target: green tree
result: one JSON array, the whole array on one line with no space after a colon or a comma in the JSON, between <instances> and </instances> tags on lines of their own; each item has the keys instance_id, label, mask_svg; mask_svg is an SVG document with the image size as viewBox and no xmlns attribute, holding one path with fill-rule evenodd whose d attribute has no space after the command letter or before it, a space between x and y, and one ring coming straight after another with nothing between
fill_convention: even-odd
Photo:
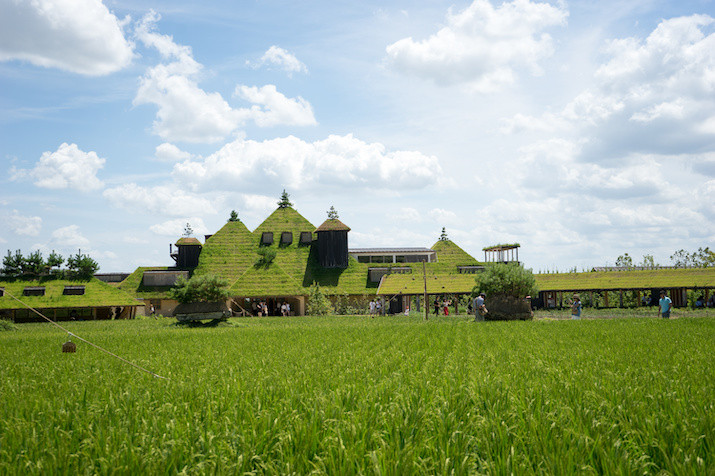
<instances>
[{"instance_id":1,"label":"green tree","mask_svg":"<svg viewBox=\"0 0 715 476\"><path fill-rule=\"evenodd\" d=\"M439 238L439 241L449 241L448 235L447 235L445 227L443 227Z\"/></svg>"},{"instance_id":2,"label":"green tree","mask_svg":"<svg viewBox=\"0 0 715 476\"><path fill-rule=\"evenodd\" d=\"M176 283L169 291L169 296L181 303L226 301L230 295L228 288L230 282L218 276L208 274L206 275L194 276L188 280L183 278L179 278Z\"/></svg>"},{"instance_id":3,"label":"green tree","mask_svg":"<svg viewBox=\"0 0 715 476\"><path fill-rule=\"evenodd\" d=\"M238 217L238 213L234 210L232 210L229 217L228 222L236 222L240 221Z\"/></svg>"},{"instance_id":4,"label":"green tree","mask_svg":"<svg viewBox=\"0 0 715 476\"><path fill-rule=\"evenodd\" d=\"M328 219L338 219L339 217L339 216L337 212L333 206L331 206L327 213Z\"/></svg>"},{"instance_id":5,"label":"green tree","mask_svg":"<svg viewBox=\"0 0 715 476\"><path fill-rule=\"evenodd\" d=\"M189 237L193 235L194 234L194 230L190 224L190 223L187 222L184 228L183 236L185 237Z\"/></svg>"},{"instance_id":6,"label":"green tree","mask_svg":"<svg viewBox=\"0 0 715 476\"><path fill-rule=\"evenodd\" d=\"M632 268L633 266L633 262L632 258L628 253L624 253L626 254L619 256L616 260L615 264L617 267Z\"/></svg>"},{"instance_id":7,"label":"green tree","mask_svg":"<svg viewBox=\"0 0 715 476\"><path fill-rule=\"evenodd\" d=\"M22 275L22 271L24 262L24 258L20 250L17 250L13 255L9 249L6 256L3 259L3 265L2 274L8 277L18 277Z\"/></svg>"},{"instance_id":8,"label":"green tree","mask_svg":"<svg viewBox=\"0 0 715 476\"><path fill-rule=\"evenodd\" d=\"M477 275L475 279L476 285L473 289L473 295L483 291L487 296L508 296L516 298L523 298L529 295L535 295L538 291L535 279L531 270L527 269L516 263L497 263L486 267L485 271Z\"/></svg>"},{"instance_id":9,"label":"green tree","mask_svg":"<svg viewBox=\"0 0 715 476\"><path fill-rule=\"evenodd\" d=\"M279 202L277 202L279 208L288 208L293 206L289 199L289 195L286 191L285 189L284 189L281 195Z\"/></svg>"},{"instance_id":10,"label":"green tree","mask_svg":"<svg viewBox=\"0 0 715 476\"><path fill-rule=\"evenodd\" d=\"M711 251L708 247L704 248L700 247L697 252L693 253L693 257L694 265L698 267L710 267L715 266L715 252Z\"/></svg>"},{"instance_id":11,"label":"green tree","mask_svg":"<svg viewBox=\"0 0 715 476\"><path fill-rule=\"evenodd\" d=\"M334 309L330 301L321 290L319 284L314 282L310 287L306 307L306 311L308 315L328 315L334 313Z\"/></svg>"},{"instance_id":12,"label":"green tree","mask_svg":"<svg viewBox=\"0 0 715 476\"><path fill-rule=\"evenodd\" d=\"M643 256L643 260L640 265L641 266L645 268L648 268L653 269L659 267L660 265L655 262L653 255L647 254Z\"/></svg>"},{"instance_id":13,"label":"green tree","mask_svg":"<svg viewBox=\"0 0 715 476\"><path fill-rule=\"evenodd\" d=\"M68 257L67 260L68 275L72 278L87 279L91 278L95 272L99 269L98 263L90 257L88 255L82 254L80 249L76 255Z\"/></svg>"},{"instance_id":14,"label":"green tree","mask_svg":"<svg viewBox=\"0 0 715 476\"><path fill-rule=\"evenodd\" d=\"M36 277L44 274L47 269L46 263L42 256L42 253L38 250L29 254L23 261L21 265L23 276L29 276Z\"/></svg>"},{"instance_id":15,"label":"green tree","mask_svg":"<svg viewBox=\"0 0 715 476\"><path fill-rule=\"evenodd\" d=\"M50 273L51 274L55 274L60 273L59 267L64 263L64 258L53 250L52 251L47 259L46 264Z\"/></svg>"}]
</instances>

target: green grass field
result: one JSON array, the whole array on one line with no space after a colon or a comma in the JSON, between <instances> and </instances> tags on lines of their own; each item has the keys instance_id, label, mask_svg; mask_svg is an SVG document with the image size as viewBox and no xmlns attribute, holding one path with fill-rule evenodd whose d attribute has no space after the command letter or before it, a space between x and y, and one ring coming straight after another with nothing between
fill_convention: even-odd
<instances>
[{"instance_id":1,"label":"green grass field","mask_svg":"<svg viewBox=\"0 0 715 476\"><path fill-rule=\"evenodd\" d=\"M26 324L0 334L0 474L236 474L240 473L415 474L481 473L502 474L634 474L638 473L715 474L715 319L690 317L668 320L645 318L474 323L465 316L423 320L405 317L254 318L229 321L229 325L212 328L175 327L170 319L66 323L72 331L172 380L156 379L80 342L76 355L59 352L66 335L48 324Z\"/></svg>"}]
</instances>

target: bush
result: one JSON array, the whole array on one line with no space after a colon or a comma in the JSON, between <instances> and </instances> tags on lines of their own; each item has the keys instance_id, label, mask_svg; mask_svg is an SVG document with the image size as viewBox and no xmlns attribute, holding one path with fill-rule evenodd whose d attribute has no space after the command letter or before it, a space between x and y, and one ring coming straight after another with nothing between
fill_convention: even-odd
<instances>
[{"instance_id":1,"label":"bush","mask_svg":"<svg viewBox=\"0 0 715 476\"><path fill-rule=\"evenodd\" d=\"M310 288L306 306L306 311L308 315L328 315L334 313L334 309L330 301L320 289L320 287L315 281Z\"/></svg>"},{"instance_id":2,"label":"bush","mask_svg":"<svg viewBox=\"0 0 715 476\"><path fill-rule=\"evenodd\" d=\"M194 276L190 279L178 278L176 285L169 290L169 296L181 303L202 302L216 302L225 301L229 298L228 281L215 275L203 275L199 276Z\"/></svg>"},{"instance_id":3,"label":"bush","mask_svg":"<svg viewBox=\"0 0 715 476\"><path fill-rule=\"evenodd\" d=\"M255 262L255 267L268 267L272 263L275 258L277 254L276 249L268 247L260 247L257 252L259 257Z\"/></svg>"},{"instance_id":4,"label":"bush","mask_svg":"<svg viewBox=\"0 0 715 476\"><path fill-rule=\"evenodd\" d=\"M8 320L4 319L0 319L0 331L13 331L17 330L17 328L14 323Z\"/></svg>"},{"instance_id":5,"label":"bush","mask_svg":"<svg viewBox=\"0 0 715 476\"><path fill-rule=\"evenodd\" d=\"M508 264L498 263L487 267L485 271L476 277L476 285L473 289L473 295L483 292L488 296L508 296L518 298L523 298L529 295L536 295L538 291L535 279L531 271L517 264Z\"/></svg>"}]
</instances>

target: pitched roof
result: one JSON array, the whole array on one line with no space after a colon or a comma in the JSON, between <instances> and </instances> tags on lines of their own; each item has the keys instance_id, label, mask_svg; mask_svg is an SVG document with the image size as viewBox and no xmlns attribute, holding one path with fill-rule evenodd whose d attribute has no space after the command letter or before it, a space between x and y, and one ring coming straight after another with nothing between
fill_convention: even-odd
<instances>
[{"instance_id":1,"label":"pitched roof","mask_svg":"<svg viewBox=\"0 0 715 476\"><path fill-rule=\"evenodd\" d=\"M33 308L79 308L125 306L137 306L144 305L125 292L95 278L84 280L55 279L51 278L35 279L31 280L21 279L4 280L0 281L0 288L4 288L3 296L0 296L0 309L24 309L27 308L9 295L11 294ZM27 287L44 287L45 291L43 296L23 296L23 290ZM84 286L85 290L84 294L64 295L64 289L68 287L75 287Z\"/></svg>"},{"instance_id":2,"label":"pitched roof","mask_svg":"<svg viewBox=\"0 0 715 476\"><path fill-rule=\"evenodd\" d=\"M196 245L201 246L201 242L197 239L193 237L181 237L176 243L177 246L182 245L184 246L189 245Z\"/></svg>"},{"instance_id":3,"label":"pitched roof","mask_svg":"<svg viewBox=\"0 0 715 476\"><path fill-rule=\"evenodd\" d=\"M426 280L427 294L454 293L470 293L476 284L474 274L428 274ZM384 295L405 294L415 294L420 295L424 293L425 285L424 276L421 271L419 273L407 274L389 274L384 277L376 293Z\"/></svg>"},{"instance_id":4,"label":"pitched roof","mask_svg":"<svg viewBox=\"0 0 715 476\"><path fill-rule=\"evenodd\" d=\"M317 229L316 227L315 232L332 231L350 231L350 228L338 219L326 219Z\"/></svg>"},{"instance_id":5,"label":"pitched roof","mask_svg":"<svg viewBox=\"0 0 715 476\"><path fill-rule=\"evenodd\" d=\"M168 298L168 293L169 287L165 286L147 286L143 284L144 271L162 271L169 270L169 267L139 267L120 283L115 287L139 299L164 299Z\"/></svg>"}]
</instances>

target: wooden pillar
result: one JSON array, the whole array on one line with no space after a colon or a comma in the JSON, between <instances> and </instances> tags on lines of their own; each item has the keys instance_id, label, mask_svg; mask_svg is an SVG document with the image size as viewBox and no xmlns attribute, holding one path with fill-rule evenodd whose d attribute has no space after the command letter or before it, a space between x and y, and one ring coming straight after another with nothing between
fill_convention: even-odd
<instances>
[{"instance_id":1,"label":"wooden pillar","mask_svg":"<svg viewBox=\"0 0 715 476\"><path fill-rule=\"evenodd\" d=\"M593 291L590 291L590 303L591 307L595 307L597 306L594 306L593 293L594 295Z\"/></svg>"},{"instance_id":2,"label":"wooden pillar","mask_svg":"<svg viewBox=\"0 0 715 476\"><path fill-rule=\"evenodd\" d=\"M623 300L623 289L619 290L619 307L622 308L624 307Z\"/></svg>"},{"instance_id":3,"label":"wooden pillar","mask_svg":"<svg viewBox=\"0 0 715 476\"><path fill-rule=\"evenodd\" d=\"M416 295L416 311L419 312L420 312L421 308L421 304L420 300L421 300L419 295Z\"/></svg>"},{"instance_id":4,"label":"wooden pillar","mask_svg":"<svg viewBox=\"0 0 715 476\"><path fill-rule=\"evenodd\" d=\"M455 309L454 314L456 315L459 313L458 308L459 299L459 295L455 295L454 306Z\"/></svg>"},{"instance_id":5,"label":"wooden pillar","mask_svg":"<svg viewBox=\"0 0 715 476\"><path fill-rule=\"evenodd\" d=\"M604 297L604 307L609 307L609 294L607 290L605 291L603 291Z\"/></svg>"}]
</instances>

